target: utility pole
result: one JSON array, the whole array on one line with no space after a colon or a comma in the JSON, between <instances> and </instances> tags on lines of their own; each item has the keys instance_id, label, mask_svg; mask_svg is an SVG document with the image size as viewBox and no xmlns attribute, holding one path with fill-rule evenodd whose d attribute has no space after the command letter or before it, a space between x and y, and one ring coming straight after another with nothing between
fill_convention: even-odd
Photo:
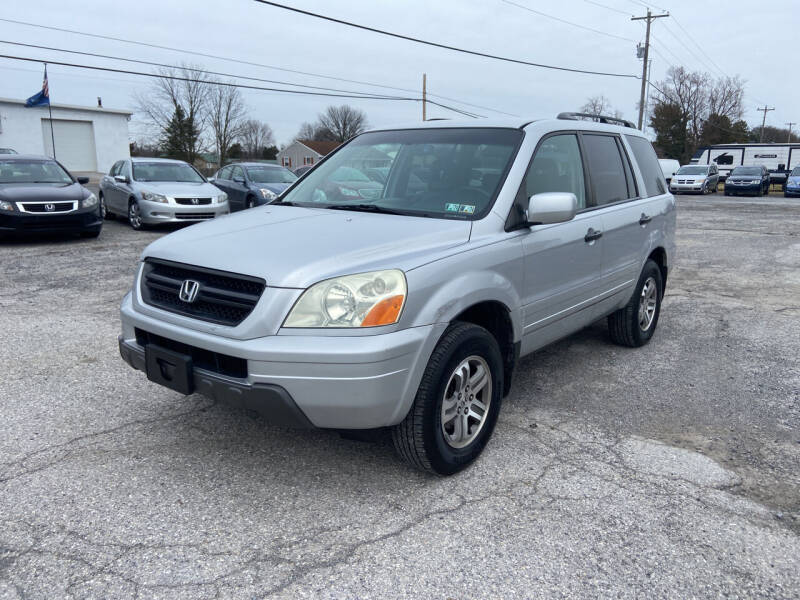
<instances>
[{"instance_id":1,"label":"utility pole","mask_svg":"<svg viewBox=\"0 0 800 600\"><path fill-rule=\"evenodd\" d=\"M422 122L426 121L426 73L423 73L422 86Z\"/></svg>"},{"instance_id":2,"label":"utility pole","mask_svg":"<svg viewBox=\"0 0 800 600\"><path fill-rule=\"evenodd\" d=\"M758 108L757 110L764 113L762 121L762 125L760 135L760 142L763 142L764 136L764 131L767 112L775 110L774 106L771 108L765 105L765 108Z\"/></svg>"},{"instance_id":3,"label":"utility pole","mask_svg":"<svg viewBox=\"0 0 800 600\"><path fill-rule=\"evenodd\" d=\"M788 136L787 143L791 143L792 129L793 125L798 123L794 122L787 122L789 123L785 123L788 127L789 131Z\"/></svg>"},{"instance_id":4,"label":"utility pole","mask_svg":"<svg viewBox=\"0 0 800 600\"><path fill-rule=\"evenodd\" d=\"M644 112L644 108L647 85L648 70L649 52L651 23L656 19L670 16L668 12L658 15L653 15L649 8L645 17L631 17L631 21L646 20L646 34L643 59L642 84L641 83L640 101L638 123L638 128L642 131Z\"/></svg>"}]
</instances>

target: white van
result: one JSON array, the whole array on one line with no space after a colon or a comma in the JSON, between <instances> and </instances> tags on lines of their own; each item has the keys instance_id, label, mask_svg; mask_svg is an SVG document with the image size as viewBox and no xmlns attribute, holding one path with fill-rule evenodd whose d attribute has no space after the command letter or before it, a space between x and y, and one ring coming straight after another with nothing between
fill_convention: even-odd
<instances>
[{"instance_id":1,"label":"white van","mask_svg":"<svg viewBox=\"0 0 800 600\"><path fill-rule=\"evenodd\" d=\"M668 184L670 183L672 178L677 172L681 166L678 160L671 159L659 159L659 163L661 167L662 172Z\"/></svg>"}]
</instances>

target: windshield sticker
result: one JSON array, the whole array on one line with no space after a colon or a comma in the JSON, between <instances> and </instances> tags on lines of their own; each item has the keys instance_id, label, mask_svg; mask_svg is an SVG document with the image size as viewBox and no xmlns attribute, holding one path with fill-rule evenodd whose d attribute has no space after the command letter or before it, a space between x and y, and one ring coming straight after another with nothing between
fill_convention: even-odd
<instances>
[{"instance_id":1,"label":"windshield sticker","mask_svg":"<svg viewBox=\"0 0 800 600\"><path fill-rule=\"evenodd\" d=\"M459 212L460 206L462 206L456 203L447 203L445 207L445 210L449 212Z\"/></svg>"},{"instance_id":2,"label":"windshield sticker","mask_svg":"<svg viewBox=\"0 0 800 600\"><path fill-rule=\"evenodd\" d=\"M461 204L459 212L469 214L473 214L475 210L475 206L473 205L469 205Z\"/></svg>"}]
</instances>

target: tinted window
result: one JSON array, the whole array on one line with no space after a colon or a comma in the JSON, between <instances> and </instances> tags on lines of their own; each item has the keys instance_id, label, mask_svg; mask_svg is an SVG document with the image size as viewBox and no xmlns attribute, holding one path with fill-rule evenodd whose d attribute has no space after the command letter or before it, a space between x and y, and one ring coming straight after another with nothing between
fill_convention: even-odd
<instances>
[{"instance_id":1,"label":"tinted window","mask_svg":"<svg viewBox=\"0 0 800 600\"><path fill-rule=\"evenodd\" d=\"M72 184L73 181L66 171L55 161L27 160L0 160L0 183L43 183Z\"/></svg>"},{"instance_id":2,"label":"tinted window","mask_svg":"<svg viewBox=\"0 0 800 600\"><path fill-rule=\"evenodd\" d=\"M679 175L706 175L709 171L709 167L703 166L684 166L676 173Z\"/></svg>"},{"instance_id":3,"label":"tinted window","mask_svg":"<svg viewBox=\"0 0 800 600\"><path fill-rule=\"evenodd\" d=\"M114 164L109 172L109 177L113 177L119 173L122 163L122 161L119 161Z\"/></svg>"},{"instance_id":4,"label":"tinted window","mask_svg":"<svg viewBox=\"0 0 800 600\"><path fill-rule=\"evenodd\" d=\"M594 192L594 201L597 206L629 199L629 193L625 169L616 140L613 136L585 134L583 138L592 185Z\"/></svg>"},{"instance_id":5,"label":"tinted window","mask_svg":"<svg viewBox=\"0 0 800 600\"><path fill-rule=\"evenodd\" d=\"M243 180L244 178L244 174L243 169L239 166L234 166L232 169L231 179L234 180L238 179L239 180Z\"/></svg>"},{"instance_id":6,"label":"tinted window","mask_svg":"<svg viewBox=\"0 0 800 600\"><path fill-rule=\"evenodd\" d=\"M791 176L800 176L800 167L795 167L791 172Z\"/></svg>"},{"instance_id":7,"label":"tinted window","mask_svg":"<svg viewBox=\"0 0 800 600\"><path fill-rule=\"evenodd\" d=\"M583 166L577 136L572 134L548 136L540 145L528 170L524 184L527 198L537 193L554 192L571 192L577 197L579 210L586 207L586 199Z\"/></svg>"},{"instance_id":8,"label":"tinted window","mask_svg":"<svg viewBox=\"0 0 800 600\"><path fill-rule=\"evenodd\" d=\"M355 138L304 176L282 200L319 207L352 205L362 210L383 210L437 218L460 219L478 219L489 210L510 165L523 135L519 129L483 128L394 130L366 133ZM379 178L372 173L376 169L387 169Z\"/></svg>"},{"instance_id":9,"label":"tinted window","mask_svg":"<svg viewBox=\"0 0 800 600\"><path fill-rule=\"evenodd\" d=\"M293 183L298 177L289 170L282 167L247 167L247 173L251 181L259 183Z\"/></svg>"},{"instance_id":10,"label":"tinted window","mask_svg":"<svg viewBox=\"0 0 800 600\"><path fill-rule=\"evenodd\" d=\"M232 166L227 166L225 167L219 171L218 178L221 179L226 180L230 180L230 175L232 170Z\"/></svg>"},{"instance_id":11,"label":"tinted window","mask_svg":"<svg viewBox=\"0 0 800 600\"><path fill-rule=\"evenodd\" d=\"M761 176L763 173L763 169L759 167L735 167L731 173L731 175L737 176L740 175L752 175Z\"/></svg>"},{"instance_id":12,"label":"tinted window","mask_svg":"<svg viewBox=\"0 0 800 600\"><path fill-rule=\"evenodd\" d=\"M663 173L661 169L655 152L650 142L645 138L634 136L626 136L634 157L644 180L646 195L648 197L666 193L666 187Z\"/></svg>"}]
</instances>

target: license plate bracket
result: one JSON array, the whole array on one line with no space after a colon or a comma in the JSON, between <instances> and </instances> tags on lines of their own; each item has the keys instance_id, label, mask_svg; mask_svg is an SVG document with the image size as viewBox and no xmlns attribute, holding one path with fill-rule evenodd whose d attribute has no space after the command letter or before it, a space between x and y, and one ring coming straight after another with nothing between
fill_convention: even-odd
<instances>
[{"instance_id":1,"label":"license plate bracket","mask_svg":"<svg viewBox=\"0 0 800 600\"><path fill-rule=\"evenodd\" d=\"M193 371L193 364L191 356L177 352L152 344L146 344L145 351L146 374L149 380L174 390L186 396L194 392Z\"/></svg>"}]
</instances>

